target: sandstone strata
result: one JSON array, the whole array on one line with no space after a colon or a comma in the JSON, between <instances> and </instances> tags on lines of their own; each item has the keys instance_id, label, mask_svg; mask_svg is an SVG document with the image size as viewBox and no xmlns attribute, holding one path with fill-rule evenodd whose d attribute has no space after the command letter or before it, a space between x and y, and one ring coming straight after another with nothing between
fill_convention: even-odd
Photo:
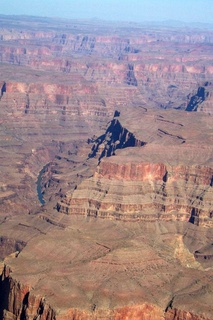
<instances>
[{"instance_id":1,"label":"sandstone strata","mask_svg":"<svg viewBox=\"0 0 213 320\"><path fill-rule=\"evenodd\" d=\"M188 119L183 119L180 112L165 114L167 118L156 112L144 111L139 108L132 112L131 124L126 122L122 125L122 115L109 124L105 134L95 140L89 157L96 157L100 162L94 175L90 178L83 181L72 193L68 193L58 204L58 210L68 214L80 214L128 220L144 220L155 221L159 219L168 220L178 220L189 221L196 224L203 224L207 226L212 226L212 184L213 178L211 136L202 141L202 152L198 151L197 140L202 133L194 123L195 129L188 132ZM133 136L132 132L137 133L129 147L125 145L127 138ZM202 120L206 127L206 120L210 126L211 118L204 116ZM115 149L123 144L122 150ZM126 130L126 124L130 126L130 130ZM169 120L175 117L177 122ZM146 128L148 120L150 128ZM164 137L163 144L159 141ZM168 144L164 145L166 138ZM139 141L149 141L143 143ZM137 122L139 118L143 119Z\"/></svg>"},{"instance_id":2,"label":"sandstone strata","mask_svg":"<svg viewBox=\"0 0 213 320\"><path fill-rule=\"evenodd\" d=\"M87 220L75 217L69 218L61 214L60 221L70 226L65 229L54 226L50 228L46 223L45 234L30 240L27 246L15 259L10 257L5 260L5 264L9 266L4 268L2 275L1 292L3 287L4 297L5 319L10 319L9 314L14 314L19 319L24 314L32 318L39 316L43 319L100 319L102 316L107 319L124 319L137 317L147 319L173 319L175 315L180 320L182 315L187 315L188 319L211 319L212 311L211 303L212 287L212 271L203 271L201 264L197 262L190 251L186 254L187 246L192 250L201 241L206 241L212 234L201 227L199 234L198 227L180 222L176 224L167 222L154 224L146 223L128 223L107 221L104 225L101 220L93 219ZM174 241L170 242L172 233ZM47 233L47 228L52 231ZM197 303L193 304L196 298Z\"/></svg>"},{"instance_id":3,"label":"sandstone strata","mask_svg":"<svg viewBox=\"0 0 213 320\"><path fill-rule=\"evenodd\" d=\"M1 16L0 43L0 166L1 175L0 190L0 258L3 259L0 283L0 318L5 320L24 319L58 320L79 319L145 319L212 320L212 259L213 255L212 214L212 153L212 31L208 29L178 28L137 25L71 21L39 18Z\"/></svg>"},{"instance_id":4,"label":"sandstone strata","mask_svg":"<svg viewBox=\"0 0 213 320\"><path fill-rule=\"evenodd\" d=\"M47 20L51 30L47 30L43 20L39 24L30 20L30 29L28 17L20 23L2 15L1 20L3 26L0 32L0 61L4 64L16 66L24 66L39 71L46 70L46 74L54 71L63 75L63 79L56 89L59 101L65 105L67 96L63 96L66 90L65 82L72 82L75 89L84 84L89 92L95 91L105 105L111 107L115 104L139 104L165 108L187 108L191 96L195 95L199 88L212 81L212 31L199 29L187 28L187 35L184 28L177 29L169 27L165 28L153 26L136 25L132 26L132 32L129 32L129 26L110 25L106 23L102 26L85 22L82 26L77 20L66 24L52 19ZM212 106L201 108L202 112L212 113ZM100 109L102 104L96 99ZM33 94L33 82L30 86ZM1 80L7 82L7 77ZM54 95L52 90L52 100L54 100ZM39 72L35 78L39 79Z\"/></svg>"}]
</instances>

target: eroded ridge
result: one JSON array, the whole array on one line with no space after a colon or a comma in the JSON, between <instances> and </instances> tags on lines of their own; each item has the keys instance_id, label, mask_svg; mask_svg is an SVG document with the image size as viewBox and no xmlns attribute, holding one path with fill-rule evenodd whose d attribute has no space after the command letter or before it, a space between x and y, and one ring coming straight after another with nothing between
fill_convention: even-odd
<instances>
[{"instance_id":1,"label":"eroded ridge","mask_svg":"<svg viewBox=\"0 0 213 320\"><path fill-rule=\"evenodd\" d=\"M207 272L202 269L202 265L196 261L191 251L201 242L205 243L212 234L205 228L190 225L180 222L175 225L171 222L159 222L151 224L147 222L131 223L124 223L120 221L106 221L103 225L103 220L78 218L66 219L61 219L67 226L63 231L53 225L49 233L32 239L17 258L8 257L2 267L0 287L4 298L0 300L0 312L4 315L3 319L34 319L38 317L43 320L64 320L77 318L88 320L102 319L103 315L107 319L124 319L128 316L132 319L159 319L173 320L175 315L178 320L184 319L197 320L210 320L212 312L211 298L212 292L212 273L211 269ZM206 298L204 304L200 297Z\"/></svg>"},{"instance_id":2,"label":"eroded ridge","mask_svg":"<svg viewBox=\"0 0 213 320\"><path fill-rule=\"evenodd\" d=\"M102 160L94 176L83 181L74 192L71 196L67 195L58 205L58 210L70 214L80 214L128 220L141 220L156 221L160 219L167 220L178 220L189 221L197 225L202 224L208 226L212 226L212 189L211 182L213 171L211 168L206 168L182 166L166 166L162 163L148 163L144 162L140 163L118 163L108 160ZM126 153L123 160L126 159Z\"/></svg>"},{"instance_id":3,"label":"eroded ridge","mask_svg":"<svg viewBox=\"0 0 213 320\"><path fill-rule=\"evenodd\" d=\"M212 148L207 140L203 141L202 148L207 151L200 153L196 138L200 139L201 132L194 130L188 131L188 118L176 122L166 119L162 115L154 114L137 107L131 115L131 124L121 114L120 121L116 117L110 123L104 134L95 140L88 161L96 157L100 161L91 177L82 180L73 191L69 192L57 202L57 210L67 214L78 214L97 217L130 220L146 220L150 221L165 220L177 220L188 221L197 225L212 226L212 204L213 187L212 182L213 172L211 156ZM137 140L131 132L137 132ZM126 129L125 123L128 122L130 129ZM147 143L143 142L142 136L146 139Z\"/></svg>"},{"instance_id":4,"label":"eroded ridge","mask_svg":"<svg viewBox=\"0 0 213 320\"><path fill-rule=\"evenodd\" d=\"M113 155L115 155L115 150L119 149L123 149L129 147L135 147L144 146L146 143L136 138L133 133L129 132L126 128L123 127L117 118L114 118L110 123L105 133L101 136L94 140L90 140L93 144L92 149L91 147L91 152L88 156L89 158L98 157L99 162L104 157L109 157Z\"/></svg>"}]
</instances>

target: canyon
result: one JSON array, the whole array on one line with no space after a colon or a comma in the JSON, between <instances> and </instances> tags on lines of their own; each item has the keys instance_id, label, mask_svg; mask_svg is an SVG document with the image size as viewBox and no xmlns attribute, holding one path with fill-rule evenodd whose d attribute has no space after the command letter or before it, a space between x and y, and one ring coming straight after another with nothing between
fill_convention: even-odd
<instances>
[{"instance_id":1,"label":"canyon","mask_svg":"<svg viewBox=\"0 0 213 320\"><path fill-rule=\"evenodd\" d=\"M212 27L166 26L98 21L9 16L0 15L0 174L0 319L7 320L69 320L129 319L160 320L213 320L212 298L213 292L213 79L212 53L213 33Z\"/></svg>"}]
</instances>

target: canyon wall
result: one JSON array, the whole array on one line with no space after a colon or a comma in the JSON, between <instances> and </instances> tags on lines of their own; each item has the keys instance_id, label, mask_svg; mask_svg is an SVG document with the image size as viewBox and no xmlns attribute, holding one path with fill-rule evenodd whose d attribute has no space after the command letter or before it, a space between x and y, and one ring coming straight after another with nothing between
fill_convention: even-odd
<instances>
[{"instance_id":1,"label":"canyon wall","mask_svg":"<svg viewBox=\"0 0 213 320\"><path fill-rule=\"evenodd\" d=\"M6 320L51 320L86 319L202 320L212 320L212 265L213 171L212 82L213 78L212 57L213 34L211 29L158 26L133 25L102 22L76 21L29 17L14 17L0 16L0 170L1 174L0 191L0 253L1 265L0 288L0 318Z\"/></svg>"},{"instance_id":2,"label":"canyon wall","mask_svg":"<svg viewBox=\"0 0 213 320\"><path fill-rule=\"evenodd\" d=\"M1 16L3 27L0 32L0 60L2 64L17 66L39 71L45 71L48 79L48 73L55 72L63 76L63 80L57 76L59 82L56 89L56 84L49 85L46 81L46 89L39 89L39 85L31 84L27 91L31 94L48 90L48 96L52 102L66 105L68 95L70 103L75 103L69 95L77 90L79 94L77 100L82 101L84 110L88 103L80 96L84 93L92 93L92 98L101 110L101 100L107 107L116 108L115 104L139 104L162 108L176 108L187 109L191 96L195 95L199 88L212 81L213 77L213 70L211 64L211 48L213 36L211 30L207 30L188 28L186 35L185 28L179 28L177 33L174 28L157 28L153 26L142 26L132 27L132 33L125 25L113 27L106 23L94 31L94 27L88 23L82 26L78 21L65 25L57 21L58 28L56 28L54 19L49 21L51 31L46 29L44 24L31 23L30 31L27 18L20 26L13 21L10 28L11 19ZM212 109L211 105L206 108L200 108L200 111L212 114ZM1 80L7 82L7 71ZM64 82L72 83L72 87L66 86ZM40 73L37 73L37 81Z\"/></svg>"},{"instance_id":3,"label":"canyon wall","mask_svg":"<svg viewBox=\"0 0 213 320\"><path fill-rule=\"evenodd\" d=\"M0 293L1 300L0 307L0 313L1 319L5 320L12 319L33 319L37 318L45 320L51 320L56 319L55 315L55 311L45 303L45 299L37 296L31 295L30 289L27 285L23 285L12 278L10 274L11 272L10 267L4 266L1 276Z\"/></svg>"},{"instance_id":4,"label":"canyon wall","mask_svg":"<svg viewBox=\"0 0 213 320\"><path fill-rule=\"evenodd\" d=\"M82 182L74 192L71 197L67 195L58 205L58 210L68 214L80 214L128 220L144 220L155 221L159 219L189 221L196 224L203 224L207 226L212 226L212 180L213 172L212 168L179 166L175 167L167 167L163 164L158 164L142 163L138 164L130 163L122 164L110 163L110 161L102 161L98 172L91 178Z\"/></svg>"},{"instance_id":5,"label":"canyon wall","mask_svg":"<svg viewBox=\"0 0 213 320\"><path fill-rule=\"evenodd\" d=\"M118 116L109 124L105 134L89 143L93 143L89 157L97 159L99 164L95 172L91 178L83 180L72 192L66 194L57 204L58 210L67 214L81 214L90 216L129 220L144 220L155 221L159 219L168 220L178 220L189 221L197 225L201 224L212 227L213 171L211 161L211 148L206 140L206 146L209 150L209 165L207 154L196 160L193 156L193 147L188 144L188 139L192 139L186 135L184 121L179 122L179 134L170 134L157 126L157 132L165 133L168 137L167 145L161 145L160 149L154 142L145 143L142 139L146 140L147 130L145 135L141 123L135 123L133 117L131 124L133 131L137 133L136 137L119 122ZM171 127L177 128L176 123L170 121ZM148 115L141 114L146 122ZM151 134L154 139L154 126ZM163 119L164 124L170 122ZM205 158L206 165L202 164Z\"/></svg>"}]
</instances>

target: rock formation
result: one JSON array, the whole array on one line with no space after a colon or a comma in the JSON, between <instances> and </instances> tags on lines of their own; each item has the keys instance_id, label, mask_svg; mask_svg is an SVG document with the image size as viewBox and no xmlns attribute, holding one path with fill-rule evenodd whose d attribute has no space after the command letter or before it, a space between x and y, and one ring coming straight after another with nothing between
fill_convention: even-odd
<instances>
[{"instance_id":1,"label":"rock formation","mask_svg":"<svg viewBox=\"0 0 213 320\"><path fill-rule=\"evenodd\" d=\"M44 21L39 24L27 18L20 23L2 15L2 22L0 50L0 60L3 64L28 67L27 77L30 77L29 68L41 72L45 70L46 84L52 100L56 99L61 104L67 104L67 95L63 96L67 91L71 105L77 100L71 101L70 93L74 90L70 88L66 91L66 83L71 83L81 96L77 98L82 104L83 98L79 86L83 86L82 91L95 92L99 109L102 105L97 97L100 96L101 100L108 108L120 104L139 104L165 108L187 108L189 96L195 95L199 88L212 81L213 70L211 65L212 53L212 31L199 29L188 28L186 36L185 28L179 28L177 33L175 28L160 28L135 25L129 33L129 26L112 26L106 22L102 27L99 25L86 23L83 25L77 21L66 24L49 19L50 30L46 29ZM54 94L54 84L51 89L48 74L52 73L57 71L57 75L50 78L60 80L56 89L57 99ZM29 94L35 92L35 84L31 83ZM39 80L41 74L37 72L32 81ZM205 112L213 112L211 108L201 110ZM58 74L63 75L63 80L58 78ZM7 77L5 73L2 81L6 81ZM37 87L37 92L44 92L42 90ZM94 33L94 28L100 30ZM20 75L17 79L21 79Z\"/></svg>"},{"instance_id":2,"label":"rock formation","mask_svg":"<svg viewBox=\"0 0 213 320\"><path fill-rule=\"evenodd\" d=\"M155 221L160 219L189 221L196 224L202 224L212 226L212 204L213 195L212 185L213 173L211 155L212 155L211 138L202 141L202 148L207 151L202 155L195 155L198 150L197 141L202 131L188 131L187 125L188 121L182 118L182 113L178 112L162 113L151 111L144 112L141 108L136 108L131 115L130 131L120 123L125 117L113 120L109 125L105 134L95 140L91 150L90 157L97 157L100 163L93 176L83 181L72 193L68 193L57 205L59 211L69 214L80 214L129 220L144 220ZM210 126L211 118L205 116L198 121L204 121L201 127L206 126L206 120ZM162 146L160 143L161 137L165 137ZM143 137L150 143L142 143ZM138 132L136 137L129 131ZM149 127L147 131L146 126L149 120ZM171 121L171 119L176 118L176 122ZM165 138L167 142L165 147ZM139 123L138 119L142 119Z\"/></svg>"},{"instance_id":3,"label":"rock formation","mask_svg":"<svg viewBox=\"0 0 213 320\"><path fill-rule=\"evenodd\" d=\"M161 320L211 320L213 316L212 300L213 284L213 157L212 50L213 34L211 29L174 27L131 24L122 24L93 21L67 21L45 18L0 16L0 168L1 172L0 191L0 318L6 320L68 320L130 319Z\"/></svg>"},{"instance_id":4,"label":"rock formation","mask_svg":"<svg viewBox=\"0 0 213 320\"><path fill-rule=\"evenodd\" d=\"M121 125L118 119L113 119L110 123L104 135L101 136L94 141L89 141L94 143L93 144L91 152L88 156L90 157L88 158L96 157L98 153L99 155L99 161L104 157L109 157L113 155L115 155L115 150L119 149L123 149L129 147L143 146L146 143L136 139L134 135Z\"/></svg>"},{"instance_id":5,"label":"rock formation","mask_svg":"<svg viewBox=\"0 0 213 320\"><path fill-rule=\"evenodd\" d=\"M173 319L175 314L180 316L186 313L189 319L211 319L212 311L211 301L212 291L212 271L203 271L201 264L196 261L186 246L192 250L201 241L206 241L212 234L206 229L200 229L192 224L188 226L180 222L176 224L169 222L151 224L147 222L125 224L121 222L107 221L103 225L102 220L93 219L87 220L73 217L69 219L61 213L60 220L71 227L65 229L46 223L46 229L43 222L44 234L31 239L26 247L15 259L10 257L5 260L5 264L11 266L3 268L1 287L4 297L5 319L9 319L9 314L15 314L18 319L25 314L32 318L40 315L42 319L73 319L77 317L81 319L98 319L102 317L113 319L122 319L138 317L143 317L149 319ZM34 223L42 225L37 218ZM196 298L197 304L193 303ZM173 236L171 242L171 232Z\"/></svg>"}]
</instances>

